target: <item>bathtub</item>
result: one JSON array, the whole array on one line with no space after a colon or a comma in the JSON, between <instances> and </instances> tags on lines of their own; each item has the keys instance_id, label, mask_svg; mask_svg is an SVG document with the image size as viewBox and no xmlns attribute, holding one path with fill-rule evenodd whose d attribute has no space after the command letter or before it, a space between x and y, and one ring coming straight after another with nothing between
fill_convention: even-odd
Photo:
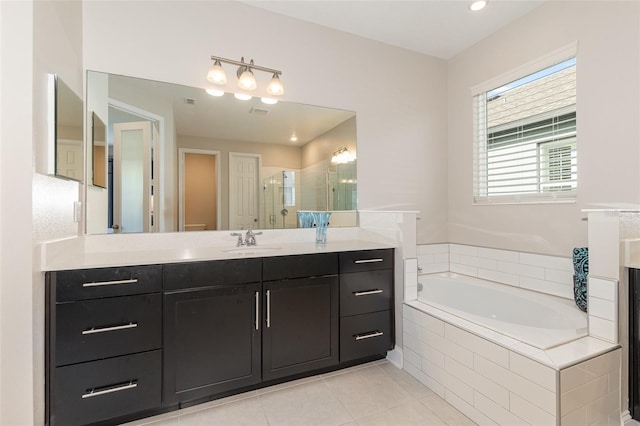
<instances>
[{"instance_id":1,"label":"bathtub","mask_svg":"<svg viewBox=\"0 0 640 426\"><path fill-rule=\"evenodd\" d=\"M449 313L466 320L540 349L545 350L582 337L587 335L587 315L579 310L571 300L458 274L448 272L437 274L422 275L418 278L422 288L418 293L418 301Z\"/></svg>"}]
</instances>

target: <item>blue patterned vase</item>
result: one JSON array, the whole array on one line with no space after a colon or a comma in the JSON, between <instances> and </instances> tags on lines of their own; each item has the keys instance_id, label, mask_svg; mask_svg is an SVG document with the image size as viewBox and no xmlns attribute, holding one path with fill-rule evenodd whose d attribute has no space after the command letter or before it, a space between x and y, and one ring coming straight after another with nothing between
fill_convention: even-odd
<instances>
[{"instance_id":1,"label":"blue patterned vase","mask_svg":"<svg viewBox=\"0 0 640 426\"><path fill-rule=\"evenodd\" d=\"M573 258L574 274L573 278L574 288L574 299L576 304L582 311L587 312L587 291L588 269L588 247L573 248Z\"/></svg>"}]
</instances>

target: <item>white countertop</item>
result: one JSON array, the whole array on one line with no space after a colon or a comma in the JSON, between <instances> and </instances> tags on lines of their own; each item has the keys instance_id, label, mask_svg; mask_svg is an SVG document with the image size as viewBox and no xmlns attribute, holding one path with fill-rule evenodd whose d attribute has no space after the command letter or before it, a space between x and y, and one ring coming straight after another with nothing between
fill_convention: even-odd
<instances>
[{"instance_id":1,"label":"white countertop","mask_svg":"<svg viewBox=\"0 0 640 426\"><path fill-rule=\"evenodd\" d=\"M268 231L257 237L257 246L235 247L235 238L230 238L227 233L216 233L198 232L197 235L190 233L163 234L154 236L149 234L86 236L48 243L40 246L41 270L46 271L121 266L174 263L192 261L218 260L291 255L391 248L395 247L394 243L365 240L358 237L357 232L343 231L328 235L328 242L324 244L315 244L315 231L303 230L294 233L281 231Z\"/></svg>"}]
</instances>

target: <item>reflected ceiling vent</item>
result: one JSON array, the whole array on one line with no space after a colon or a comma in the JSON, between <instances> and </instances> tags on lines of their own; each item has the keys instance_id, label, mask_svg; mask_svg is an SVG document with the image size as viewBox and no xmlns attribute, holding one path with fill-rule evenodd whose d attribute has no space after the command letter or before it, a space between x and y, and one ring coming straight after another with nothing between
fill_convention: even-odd
<instances>
[{"instance_id":1,"label":"reflected ceiling vent","mask_svg":"<svg viewBox=\"0 0 640 426\"><path fill-rule=\"evenodd\" d=\"M249 113L254 115L263 116L267 115L270 111L271 110L261 108L253 107L252 107Z\"/></svg>"},{"instance_id":2,"label":"reflected ceiling vent","mask_svg":"<svg viewBox=\"0 0 640 426\"><path fill-rule=\"evenodd\" d=\"M193 98L184 98L185 105L186 104L190 105L194 105L196 104L196 100Z\"/></svg>"}]
</instances>

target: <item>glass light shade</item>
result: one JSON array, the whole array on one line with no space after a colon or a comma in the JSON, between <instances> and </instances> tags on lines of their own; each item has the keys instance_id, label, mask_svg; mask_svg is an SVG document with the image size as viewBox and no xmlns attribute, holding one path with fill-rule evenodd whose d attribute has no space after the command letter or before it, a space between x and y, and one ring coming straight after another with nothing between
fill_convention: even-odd
<instances>
[{"instance_id":1,"label":"glass light shade","mask_svg":"<svg viewBox=\"0 0 640 426\"><path fill-rule=\"evenodd\" d=\"M253 97L251 95L239 93L235 93L234 96L236 99L241 100L249 100Z\"/></svg>"},{"instance_id":2,"label":"glass light shade","mask_svg":"<svg viewBox=\"0 0 640 426\"><path fill-rule=\"evenodd\" d=\"M238 82L238 86L242 89L247 90L255 90L257 87L256 79L253 73L250 69L246 69L241 75Z\"/></svg>"},{"instance_id":3,"label":"glass light shade","mask_svg":"<svg viewBox=\"0 0 640 426\"><path fill-rule=\"evenodd\" d=\"M267 86L266 90L268 94L276 96L280 96L284 94L284 89L281 81L279 78L278 74L274 74L273 78L270 81Z\"/></svg>"},{"instance_id":4,"label":"glass light shade","mask_svg":"<svg viewBox=\"0 0 640 426\"><path fill-rule=\"evenodd\" d=\"M262 96L261 101L264 103L270 105L277 104L278 102L278 100L273 98L263 97Z\"/></svg>"},{"instance_id":5,"label":"glass light shade","mask_svg":"<svg viewBox=\"0 0 640 426\"><path fill-rule=\"evenodd\" d=\"M207 75L207 80L215 84L222 85L226 84L227 82L226 74L219 60L216 60Z\"/></svg>"},{"instance_id":6,"label":"glass light shade","mask_svg":"<svg viewBox=\"0 0 640 426\"><path fill-rule=\"evenodd\" d=\"M207 93L212 96L219 97L224 95L225 93L224 91L213 89L205 89L206 93Z\"/></svg>"}]
</instances>

